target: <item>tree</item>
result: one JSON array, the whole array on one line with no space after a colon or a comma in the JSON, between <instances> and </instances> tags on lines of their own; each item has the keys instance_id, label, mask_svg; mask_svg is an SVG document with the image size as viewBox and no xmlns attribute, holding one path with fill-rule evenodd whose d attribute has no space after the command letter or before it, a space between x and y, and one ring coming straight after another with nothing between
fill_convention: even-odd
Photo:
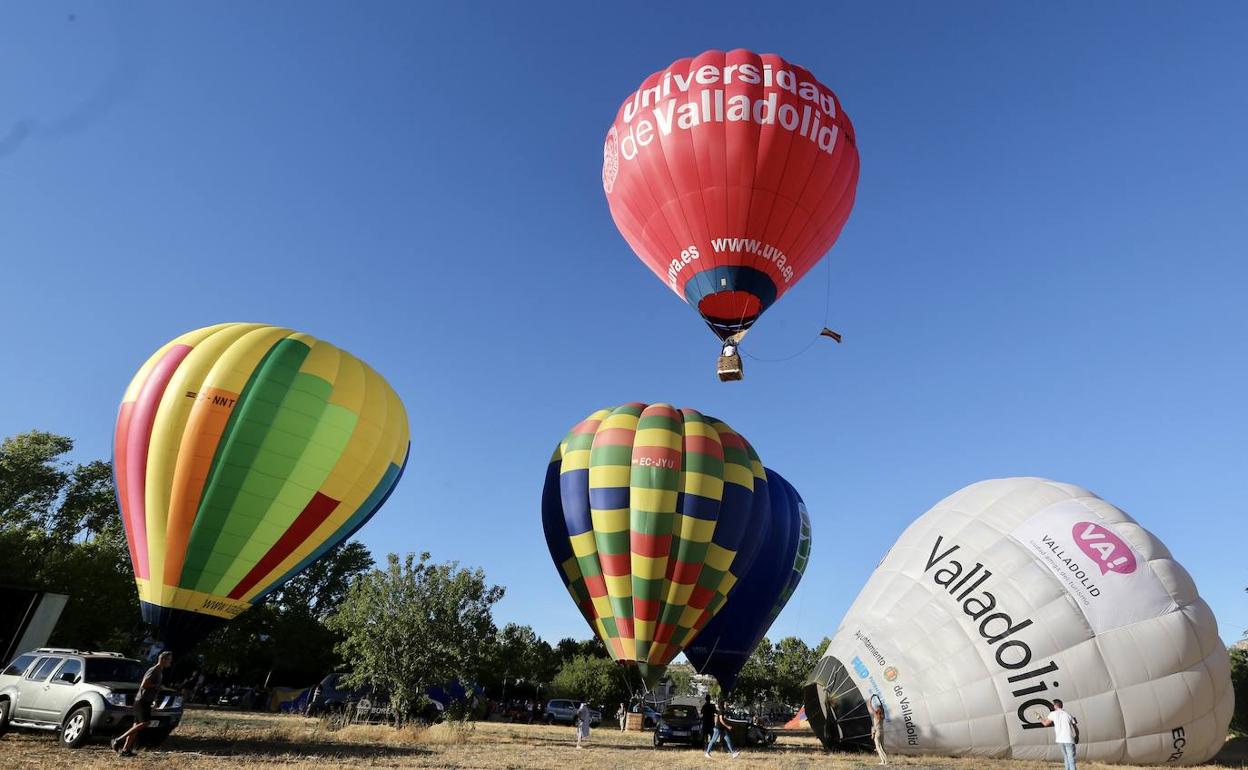
<instances>
[{"instance_id":1,"label":"tree","mask_svg":"<svg viewBox=\"0 0 1248 770\"><path fill-rule=\"evenodd\" d=\"M596 705L611 705L629 701L629 690L618 664L608 658L604 658L579 655L566 661L555 676L551 686L556 695L576 700L583 700Z\"/></svg>"},{"instance_id":2,"label":"tree","mask_svg":"<svg viewBox=\"0 0 1248 770\"><path fill-rule=\"evenodd\" d=\"M774 683L776 679L776 651L769 639L764 638L759 643L745 663L740 672L732 694L735 699L750 702L764 701L774 697Z\"/></svg>"},{"instance_id":3,"label":"tree","mask_svg":"<svg viewBox=\"0 0 1248 770\"><path fill-rule=\"evenodd\" d=\"M403 557L389 553L386 567L361 575L352 585L347 597L325 623L344 638L335 648L353 670L346 680L349 686L367 685L388 692L398 721L403 721L417 709L426 687L476 679L483 669L496 634L491 608L505 595L503 587L487 585L483 570L461 569L457 562L430 563L428 553Z\"/></svg>"},{"instance_id":4,"label":"tree","mask_svg":"<svg viewBox=\"0 0 1248 770\"><path fill-rule=\"evenodd\" d=\"M697 690L693 682L693 667L686 664L673 664L668 667L666 677L672 686L672 692L674 696L689 697L696 695Z\"/></svg>"},{"instance_id":5,"label":"tree","mask_svg":"<svg viewBox=\"0 0 1248 770\"><path fill-rule=\"evenodd\" d=\"M336 547L311 564L270 596L268 601L274 607L290 611L297 611L315 619L323 620L339 607L348 594L351 581L374 567L374 561L366 546L358 541L351 541Z\"/></svg>"},{"instance_id":6,"label":"tree","mask_svg":"<svg viewBox=\"0 0 1248 770\"><path fill-rule=\"evenodd\" d=\"M570 638L563 638L555 645L555 650L560 661L565 662L577 656L585 656L610 659L610 655L601 639L595 636L581 641Z\"/></svg>"},{"instance_id":7,"label":"tree","mask_svg":"<svg viewBox=\"0 0 1248 770\"><path fill-rule=\"evenodd\" d=\"M36 430L6 438L0 444L0 526L9 529L26 526L48 527L72 473L63 457L73 449L73 442L70 438Z\"/></svg>"},{"instance_id":8,"label":"tree","mask_svg":"<svg viewBox=\"0 0 1248 770\"><path fill-rule=\"evenodd\" d=\"M762 702L770 700L780 700L788 705L802 702L804 684L817 663L828 642L826 637L815 650L799 638L790 636L773 645L766 637L761 641L747 660L740 673L733 694L735 698L749 702Z\"/></svg>"},{"instance_id":9,"label":"tree","mask_svg":"<svg viewBox=\"0 0 1248 770\"><path fill-rule=\"evenodd\" d=\"M1248 649L1237 646L1230 649L1232 678L1232 684L1235 697L1235 703L1231 726L1232 732L1241 735L1248 735Z\"/></svg>"},{"instance_id":10,"label":"tree","mask_svg":"<svg viewBox=\"0 0 1248 770\"><path fill-rule=\"evenodd\" d=\"M69 595L69 600L49 641L56 645L87 648L131 648L141 637L137 595L130 566L129 553L113 490L111 464L100 460L74 465L65 458L74 446L71 438L36 430L0 440L0 555L0 582Z\"/></svg>"},{"instance_id":11,"label":"tree","mask_svg":"<svg viewBox=\"0 0 1248 770\"><path fill-rule=\"evenodd\" d=\"M486 670L478 681L488 692L497 697L502 697L507 694L517 697L536 696L539 688L549 684L557 673L561 661L548 643L538 637L530 626L508 623L497 636Z\"/></svg>"},{"instance_id":12,"label":"tree","mask_svg":"<svg viewBox=\"0 0 1248 770\"><path fill-rule=\"evenodd\" d=\"M809 647L798 637L791 636L783 639L775 646L775 690L777 699L787 704L801 703L803 698L803 686L806 680L817 664L819 657L818 653Z\"/></svg>"},{"instance_id":13,"label":"tree","mask_svg":"<svg viewBox=\"0 0 1248 770\"><path fill-rule=\"evenodd\" d=\"M335 610L347 596L350 580L372 568L373 560L366 547L358 541L350 541L329 551L258 605L244 612L206 638L197 648L204 671L210 675L255 684L304 685L318 680L338 666L338 660L333 647L343 639L324 625L324 619Z\"/></svg>"}]
</instances>

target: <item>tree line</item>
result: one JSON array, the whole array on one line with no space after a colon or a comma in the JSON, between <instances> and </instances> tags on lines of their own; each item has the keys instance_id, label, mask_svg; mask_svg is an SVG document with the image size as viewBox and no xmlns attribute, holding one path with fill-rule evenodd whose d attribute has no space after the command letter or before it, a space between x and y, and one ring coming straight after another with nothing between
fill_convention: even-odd
<instances>
[{"instance_id":1,"label":"tree line","mask_svg":"<svg viewBox=\"0 0 1248 770\"><path fill-rule=\"evenodd\" d=\"M429 554L390 555L379 565L361 542L351 541L336 548L262 602L209 636L183 666L221 681L249 685L308 686L333 671L348 671L355 681L388 691L399 708L415 708L424 689L453 682L476 683L494 700L582 697L598 705L626 702L636 686L610 658L601 640L564 638L552 646L527 625L494 623L493 608L506 590L490 584L482 569L432 561ZM64 593L70 597L50 642L57 646L128 651L138 650L148 631L142 621L109 461L70 462L71 438L32 430L0 441L0 584ZM743 705L775 701L797 706L802 701L802 686L827 644L826 638L813 648L795 636L774 643L764 638L743 667L732 698ZM1232 650L1233 678L1238 697L1233 729L1248 733L1248 650ZM676 694L691 695L696 691L695 672L688 665L672 665L668 677Z\"/></svg>"}]
</instances>

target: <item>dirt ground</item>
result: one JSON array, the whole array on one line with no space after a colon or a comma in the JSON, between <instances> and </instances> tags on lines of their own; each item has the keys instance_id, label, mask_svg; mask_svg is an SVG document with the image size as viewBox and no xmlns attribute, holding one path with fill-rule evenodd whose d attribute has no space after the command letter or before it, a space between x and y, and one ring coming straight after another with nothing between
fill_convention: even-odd
<instances>
[{"instance_id":1,"label":"dirt ground","mask_svg":"<svg viewBox=\"0 0 1248 770\"><path fill-rule=\"evenodd\" d=\"M400 730L382 726L351 726L334 730L321 721L288 716L197 710L188 712L182 725L158 750L142 751L136 758L119 758L100 740L77 752L61 748L51 733L10 733L0 738L0 768L100 768L133 767L214 770L243 767L323 768L346 767L442 768L600 770L619 768L699 768L731 762L734 768L830 768L844 770L874 766L874 757L849 754L827 754L809 732L783 733L773 748L743 751L736 761L718 750L710 761L693 748L669 747L653 749L651 733L623 733L605 728L593 731L588 747L576 751L571 728L487 723ZM895 764L904 768L1053 770L1059 765L1034 762L911 757L897 757ZM1237 741L1238 749L1219 758L1223 766L1244 767L1243 741ZM1085 764L1086 770L1107 770L1107 765Z\"/></svg>"}]
</instances>

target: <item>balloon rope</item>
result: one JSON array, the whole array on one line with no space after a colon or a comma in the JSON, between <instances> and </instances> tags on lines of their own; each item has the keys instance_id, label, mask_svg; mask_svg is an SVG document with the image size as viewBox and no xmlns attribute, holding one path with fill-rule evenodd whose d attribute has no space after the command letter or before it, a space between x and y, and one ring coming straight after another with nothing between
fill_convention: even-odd
<instances>
[{"instance_id":1,"label":"balloon rope","mask_svg":"<svg viewBox=\"0 0 1248 770\"><path fill-rule=\"evenodd\" d=\"M806 353L819 339L822 335L822 329L827 327L830 308L831 264L831 259L825 255L824 260L826 264L825 277L825 307L822 326L819 332L815 333L805 345L795 352L786 356L775 358L765 358L757 357L742 349L741 354L752 360L767 363L777 363L792 360Z\"/></svg>"}]
</instances>

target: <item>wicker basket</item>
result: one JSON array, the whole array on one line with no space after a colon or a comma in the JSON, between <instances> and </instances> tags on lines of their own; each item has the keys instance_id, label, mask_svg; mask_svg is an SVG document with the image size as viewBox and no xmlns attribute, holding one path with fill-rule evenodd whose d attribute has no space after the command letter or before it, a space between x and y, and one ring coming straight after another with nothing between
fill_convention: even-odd
<instances>
[{"instance_id":1,"label":"wicker basket","mask_svg":"<svg viewBox=\"0 0 1248 770\"><path fill-rule=\"evenodd\" d=\"M734 351L734 352L728 355L721 355L718 358L717 371L720 381L735 381L743 379L743 369L740 355Z\"/></svg>"}]
</instances>

